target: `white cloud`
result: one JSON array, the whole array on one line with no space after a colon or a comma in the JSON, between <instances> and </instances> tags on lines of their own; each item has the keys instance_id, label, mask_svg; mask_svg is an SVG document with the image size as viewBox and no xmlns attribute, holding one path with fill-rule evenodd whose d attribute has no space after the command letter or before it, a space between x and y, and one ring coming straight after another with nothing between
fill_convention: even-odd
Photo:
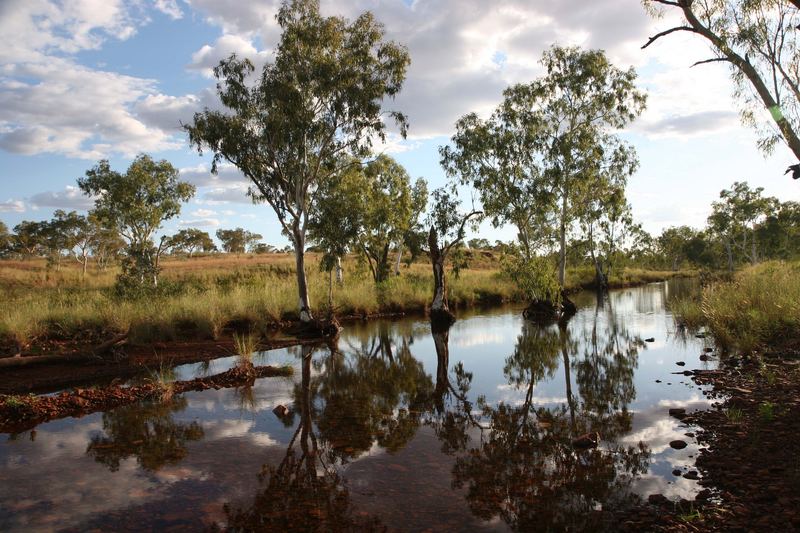
<instances>
[{"instance_id":1,"label":"white cloud","mask_svg":"<svg viewBox=\"0 0 800 533\"><path fill-rule=\"evenodd\" d=\"M95 159L114 153L130 156L141 151L157 151L180 146L168 131L146 125L133 112L137 102L155 92L156 81L95 69L79 64L71 55L84 50L99 49L108 39L125 40L135 33L138 25L146 24L149 20L140 5L119 0L78 0L58 3L46 0L12 0L3 3L0 9L0 32L5 38L0 54L0 148L19 154L58 153L73 157Z\"/></svg>"},{"instance_id":2,"label":"white cloud","mask_svg":"<svg viewBox=\"0 0 800 533\"><path fill-rule=\"evenodd\" d=\"M155 0L154 7L159 11L167 15L174 20L182 19L183 13L178 5L177 0Z\"/></svg>"},{"instance_id":3,"label":"white cloud","mask_svg":"<svg viewBox=\"0 0 800 533\"><path fill-rule=\"evenodd\" d=\"M49 207L70 209L87 210L93 208L94 202L91 198L84 195L78 187L74 186L66 186L63 191L48 191L35 194L28 199L29 203L35 207Z\"/></svg>"},{"instance_id":4,"label":"white cloud","mask_svg":"<svg viewBox=\"0 0 800 533\"><path fill-rule=\"evenodd\" d=\"M217 227L221 225L221 221L215 218L206 218L202 219L182 220L177 224L186 227Z\"/></svg>"},{"instance_id":5,"label":"white cloud","mask_svg":"<svg viewBox=\"0 0 800 533\"><path fill-rule=\"evenodd\" d=\"M5 213L12 212L20 213L26 211L25 203L19 200L14 200L10 199L4 202L0 202L0 211Z\"/></svg>"},{"instance_id":6,"label":"white cloud","mask_svg":"<svg viewBox=\"0 0 800 533\"><path fill-rule=\"evenodd\" d=\"M247 194L248 187L244 184L234 184L233 186L225 187L219 187L212 189L204 195L203 200L208 204L231 203L229 202L251 204L252 200Z\"/></svg>"},{"instance_id":7,"label":"white cloud","mask_svg":"<svg viewBox=\"0 0 800 533\"><path fill-rule=\"evenodd\" d=\"M218 188L235 187L241 189L246 193L246 185L248 181L234 165L227 163L219 163L216 176L211 173L210 166L202 162L198 166L181 168L179 172L182 179L191 183L198 187L213 186Z\"/></svg>"},{"instance_id":8,"label":"white cloud","mask_svg":"<svg viewBox=\"0 0 800 533\"><path fill-rule=\"evenodd\" d=\"M199 209L192 212L191 215L197 217L210 217L217 214L217 212L212 210L204 209Z\"/></svg>"},{"instance_id":9,"label":"white cloud","mask_svg":"<svg viewBox=\"0 0 800 533\"><path fill-rule=\"evenodd\" d=\"M191 70L196 70L209 78L213 78L213 70L223 59L227 59L231 54L235 54L239 57L248 58L253 62L257 73L261 71L267 59L267 52L259 52L253 45L251 39L238 35L231 35L227 34L219 37L213 45L205 45L192 55L192 62L187 66Z\"/></svg>"}]
</instances>

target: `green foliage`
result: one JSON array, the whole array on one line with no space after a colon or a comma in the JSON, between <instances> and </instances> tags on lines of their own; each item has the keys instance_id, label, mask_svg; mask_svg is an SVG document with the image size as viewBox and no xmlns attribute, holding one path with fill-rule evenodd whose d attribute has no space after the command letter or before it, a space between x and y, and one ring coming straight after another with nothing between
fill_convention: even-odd
<instances>
[{"instance_id":1,"label":"green foliage","mask_svg":"<svg viewBox=\"0 0 800 533\"><path fill-rule=\"evenodd\" d=\"M557 305L560 301L561 295L560 286L551 262L544 258L538 257L527 258L519 254L504 255L501 269L504 275L514 281L529 302L540 301L547 301Z\"/></svg>"},{"instance_id":2,"label":"green foliage","mask_svg":"<svg viewBox=\"0 0 800 533\"><path fill-rule=\"evenodd\" d=\"M767 401L760 404L758 408L759 417L765 422L770 422L775 419L776 413L776 405L771 402Z\"/></svg>"},{"instance_id":3,"label":"green foliage","mask_svg":"<svg viewBox=\"0 0 800 533\"><path fill-rule=\"evenodd\" d=\"M368 11L351 23L340 17L322 17L317 0L291 0L283 3L277 14L277 21L282 30L274 61L266 64L256 84L249 79L254 69L251 61L232 56L215 67L218 94L226 110L197 113L192 124L185 126L191 144L201 151L206 148L213 152L212 172L222 159L231 162L253 183L249 193L255 201L268 203L274 211L302 266L308 219L315 190L329 180L336 179L342 170L338 163L344 158L353 157L360 160L369 155L375 138L385 140L387 123L382 118L382 102L400 92L410 59L405 47L384 40L384 29ZM312 320L304 270L297 276L300 313L302 320ZM405 136L407 119L400 113L390 112Z\"/></svg>"},{"instance_id":4,"label":"green foliage","mask_svg":"<svg viewBox=\"0 0 800 533\"><path fill-rule=\"evenodd\" d=\"M126 255L118 287L119 293L126 293L140 285L156 285L159 270L158 259L163 249L164 239L158 248L152 243L152 238L163 222L180 214L181 203L189 200L195 194L195 186L178 180L178 171L167 160L155 161L147 154L139 154L132 163L124 175L111 169L108 160L102 160L86 173L86 177L78 179L78 185L84 194L94 197L96 205L90 214L106 227L114 228L127 244Z\"/></svg>"},{"instance_id":5,"label":"green foliage","mask_svg":"<svg viewBox=\"0 0 800 533\"><path fill-rule=\"evenodd\" d=\"M800 50L795 35L800 17L796 5L791 2L771 0L723 0L700 2L664 2L660 0L643 0L645 5L653 14L660 15L666 4L680 11L682 22L670 30L665 30L650 38L645 47L661 37L677 31L686 31L707 41L714 57L708 61L724 61L728 64L735 87L735 95L741 103L740 115L744 124L753 127L758 134L758 147L768 155L782 139L800 160L800 140L797 135L797 129L800 125L800 102L797 89L800 84L800 71L796 68L800 59Z\"/></svg>"},{"instance_id":6,"label":"green foliage","mask_svg":"<svg viewBox=\"0 0 800 533\"><path fill-rule=\"evenodd\" d=\"M217 238L221 241L223 250L228 253L242 254L249 248L263 238L262 235L245 230L242 228L238 227L231 230L221 229L216 231Z\"/></svg>"},{"instance_id":7,"label":"green foliage","mask_svg":"<svg viewBox=\"0 0 800 533\"><path fill-rule=\"evenodd\" d=\"M724 413L726 417L731 423L736 424L741 424L744 420L744 414L742 410L738 408L732 408L725 409Z\"/></svg>"},{"instance_id":8,"label":"green foliage","mask_svg":"<svg viewBox=\"0 0 800 533\"><path fill-rule=\"evenodd\" d=\"M205 252L211 252L216 250L216 246L208 233L196 228L187 228L179 231L168 239L167 246L171 249L172 253L179 252L187 254L190 258L195 253L200 251Z\"/></svg>"},{"instance_id":9,"label":"green foliage","mask_svg":"<svg viewBox=\"0 0 800 533\"><path fill-rule=\"evenodd\" d=\"M562 257L566 257L566 234L575 220L583 214L579 208L588 204L598 186L610 183L624 190L625 181L637 166L634 150L611 134L626 125L644 110L645 95L635 88L636 73L632 70L622 71L611 65L603 52L554 46L543 55L541 62L548 74L528 84L519 84L506 89L503 101L488 120L482 120L475 114L466 115L459 120L450 146L440 148L441 163L448 174L470 184L478 191L483 208L496 227L508 223L516 225L523 255L531 259L537 250L559 239ZM594 219L599 220L598 210L607 209L605 203L598 203L593 210ZM559 276L563 286L565 261L561 261Z\"/></svg>"}]
</instances>

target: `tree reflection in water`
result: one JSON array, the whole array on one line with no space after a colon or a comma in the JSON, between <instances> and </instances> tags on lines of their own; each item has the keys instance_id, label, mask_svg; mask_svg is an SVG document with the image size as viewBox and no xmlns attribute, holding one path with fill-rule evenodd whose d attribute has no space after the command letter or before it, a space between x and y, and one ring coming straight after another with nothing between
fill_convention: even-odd
<instances>
[{"instance_id":1,"label":"tree reflection in water","mask_svg":"<svg viewBox=\"0 0 800 533\"><path fill-rule=\"evenodd\" d=\"M188 403L184 397L176 397L166 402L150 401L117 408L102 415L104 434L93 436L87 448L87 454L98 462L105 465L112 471L118 471L121 462L129 457L135 457L140 467L148 471L156 471L166 465L178 464L187 454L187 442L201 440L204 435L203 428L196 422L185 423L175 421L172 415L185 409Z\"/></svg>"},{"instance_id":2,"label":"tree reflection in water","mask_svg":"<svg viewBox=\"0 0 800 533\"><path fill-rule=\"evenodd\" d=\"M623 506L639 499L630 489L631 481L648 469L650 454L646 446L624 447L615 442L621 434L630 430L631 417L626 407L634 399L633 374L642 340L629 335L617 322L609 308L606 327L601 327L599 307L591 323L583 332L583 343L578 343L566 326L540 327L530 323L524 324L513 353L507 358L504 372L510 386L526 392L520 403L501 402L494 406L479 396L475 408L465 399L471 377L456 364L455 378L460 390L449 389L449 408L441 412L442 399L435 399L434 410L441 413L429 420L442 441L444 450L457 458L453 471L453 487L466 489L467 501L473 513L485 521L498 517L514 530L581 530L593 527L593 510ZM566 402L558 407L535 406L534 392L537 382L555 377L560 357L563 364ZM598 431L603 438L600 448L576 449L572 442L579 434ZM447 334L434 332L440 364L447 359ZM573 395L571 366L574 370L579 397ZM448 391L444 386L435 391Z\"/></svg>"},{"instance_id":3,"label":"tree reflection in water","mask_svg":"<svg viewBox=\"0 0 800 533\"><path fill-rule=\"evenodd\" d=\"M423 423L433 429L446 453L454 457L452 485L466 491L466 500L473 514L484 520L501 519L514 530L586 529L593 525L595 509L622 506L637 499L629 487L633 479L647 470L650 454L646 446L623 447L616 440L632 427L628 405L634 400L633 373L643 341L630 335L615 319L611 309L598 308L583 321L566 326L539 327L526 322L503 369L508 385L522 393L519 401L488 402L483 396L470 400L471 373L460 363L450 365L449 330L431 331L438 359L434 382L411 352L413 336L391 335L388 327L341 350L336 345L312 363L311 348L303 347L301 383L295 387L291 419L284 422L298 425L279 465L265 464L260 477L262 486L247 508L226 507L229 527L235 530L341 530L381 528L379 519L355 512L342 472L347 465L377 444L391 453L405 447ZM563 371L565 400L561 405L537 404L536 386ZM579 450L572 445L577 435L597 431L603 436L600 447Z\"/></svg>"}]
</instances>

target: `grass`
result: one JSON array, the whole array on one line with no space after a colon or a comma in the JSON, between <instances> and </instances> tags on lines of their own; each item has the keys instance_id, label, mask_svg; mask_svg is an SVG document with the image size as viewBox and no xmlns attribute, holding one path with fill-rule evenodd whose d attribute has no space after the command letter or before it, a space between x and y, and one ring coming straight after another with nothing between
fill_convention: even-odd
<instances>
[{"instance_id":1,"label":"grass","mask_svg":"<svg viewBox=\"0 0 800 533\"><path fill-rule=\"evenodd\" d=\"M297 318L296 284L292 256L284 254L221 256L164 260L161 280L165 297L122 301L114 297L112 289L117 271L92 272L82 281L77 265L66 264L58 271L45 269L44 261L0 261L0 295L4 302L0 314L0 344L7 345L13 343L34 348L47 342L74 341L97 343L115 334L129 332L129 343L145 345L164 341L217 339L231 331L250 331L257 338L266 334L268 328L278 322ZM344 285L334 287L334 304L337 315L366 315L389 312L424 312L432 296L432 273L428 263L419 262L403 267L401 275L376 286L366 266L352 257L345 261ZM448 276L450 306L454 309L524 300L512 281L500 274L498 258L477 254L468 269L463 269L459 277ZM319 309L327 301L328 275L318 271L319 256L312 253L306 259L311 302ZM627 269L614 275L610 281L613 287L667 279L676 273ZM580 267L568 270L568 288L585 287L593 281L593 269Z\"/></svg>"},{"instance_id":2,"label":"grass","mask_svg":"<svg viewBox=\"0 0 800 533\"><path fill-rule=\"evenodd\" d=\"M175 376L173 368L162 364L159 369L150 371L149 381L154 384L158 392L159 399L163 402L168 402L174 395L174 386Z\"/></svg>"},{"instance_id":3,"label":"grass","mask_svg":"<svg viewBox=\"0 0 800 533\"><path fill-rule=\"evenodd\" d=\"M771 422L775 418L776 414L776 406L773 402L766 401L759 405L758 410L759 415L761 419L765 422Z\"/></svg>"},{"instance_id":4,"label":"grass","mask_svg":"<svg viewBox=\"0 0 800 533\"><path fill-rule=\"evenodd\" d=\"M696 326L705 325L713 335L718 344L727 349L735 349L745 353L749 353L786 338L797 337L797 332L800 327L800 262L787 263L773 261L749 267L737 273L731 281L714 283L704 289L700 300L683 300L671 303L672 310L685 324Z\"/></svg>"},{"instance_id":5,"label":"grass","mask_svg":"<svg viewBox=\"0 0 800 533\"><path fill-rule=\"evenodd\" d=\"M736 424L740 424L744 419L744 414L742 410L738 408L729 408L724 411L725 415L729 422Z\"/></svg>"}]
</instances>

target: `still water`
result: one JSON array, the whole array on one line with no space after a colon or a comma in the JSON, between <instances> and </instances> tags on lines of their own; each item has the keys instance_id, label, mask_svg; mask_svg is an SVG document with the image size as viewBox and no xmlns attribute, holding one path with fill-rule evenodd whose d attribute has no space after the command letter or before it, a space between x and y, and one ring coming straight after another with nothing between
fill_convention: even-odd
<instances>
[{"instance_id":1,"label":"still water","mask_svg":"<svg viewBox=\"0 0 800 533\"><path fill-rule=\"evenodd\" d=\"M671 498L690 497L699 489L696 482L672 474L690 469L698 449L688 427L666 413L670 407L707 408L703 391L677 372L714 365L699 360L704 341L678 333L664 301L673 293L694 290L690 282L680 280L613 292L600 302L592 292L578 295L579 312L565 326L537 326L522 319L519 308L501 308L462 316L448 332L432 334L429 323L419 319L347 325L336 345L271 351L257 355L255 364L292 364L294 377L258 379L253 387L188 393L167 403L144 403L78 418L53 421L19 435L0 435L0 531L68 530L205 530L219 527L243 530L533 530L592 529L594 510L628 505L657 492ZM234 363L230 358L176 368L178 380L223 371ZM601 435L598 448L575 449L572 440L595 430ZM272 412L277 405L288 406L289 414L281 418ZM668 445L678 438L690 444L680 451Z\"/></svg>"}]
</instances>

